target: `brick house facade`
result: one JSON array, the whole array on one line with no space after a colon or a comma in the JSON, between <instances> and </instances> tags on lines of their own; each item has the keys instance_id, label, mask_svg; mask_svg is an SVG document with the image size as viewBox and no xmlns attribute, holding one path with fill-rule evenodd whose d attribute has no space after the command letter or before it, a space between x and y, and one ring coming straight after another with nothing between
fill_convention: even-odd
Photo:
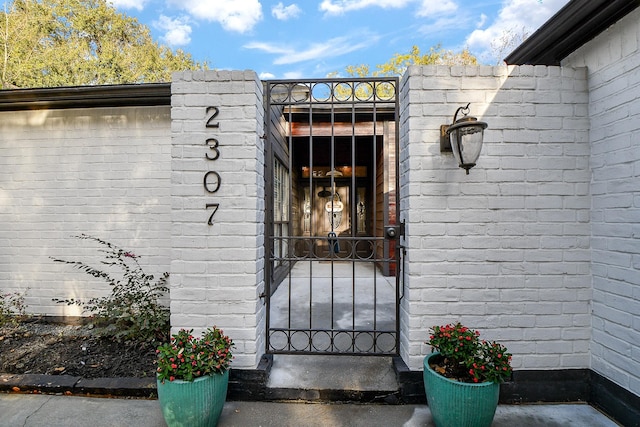
<instances>
[{"instance_id":1,"label":"brick house facade","mask_svg":"<svg viewBox=\"0 0 640 427\"><path fill-rule=\"evenodd\" d=\"M421 369L427 329L434 324L459 320L483 331L484 336L504 342L514 355L514 395L520 384L538 384L540 372L557 371L543 381L548 392L560 383L571 385L566 398L588 400L635 417L640 393L640 246L636 243L640 218L637 178L639 168L640 12L633 7L596 37L583 40L556 64L523 60L522 65L465 67L410 67L400 82L400 217L406 223L403 295L400 306L400 361L410 377ZM50 257L94 257L94 248L79 244L69 236L87 232L138 252L148 272L171 272L171 326L201 329L216 323L237 342L235 370L259 371L264 361L265 177L263 85L253 71L202 71L175 73L172 84L3 91L0 95L0 239L3 243L0 265L0 290L7 292L29 289L27 300L30 312L55 316L80 315L77 309L52 303L52 298L89 297L104 294L105 287L50 261ZM467 175L457 168L451 155L439 152L439 127L449 122L456 108L470 101L473 114L489 124L479 164ZM572 10L565 8L556 17L560 20ZM215 211L216 221L209 225L207 219ZM559 36L559 29L540 29ZM598 396L614 395L610 402Z\"/></svg>"}]
</instances>

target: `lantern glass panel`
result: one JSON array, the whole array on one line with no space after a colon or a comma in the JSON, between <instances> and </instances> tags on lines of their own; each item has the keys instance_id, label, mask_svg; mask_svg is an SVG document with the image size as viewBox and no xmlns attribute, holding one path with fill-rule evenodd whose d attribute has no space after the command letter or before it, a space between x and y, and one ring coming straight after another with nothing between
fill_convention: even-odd
<instances>
[{"instance_id":1,"label":"lantern glass panel","mask_svg":"<svg viewBox=\"0 0 640 427\"><path fill-rule=\"evenodd\" d=\"M467 165L474 165L478 158L481 150L484 130L483 126L479 125L466 125L453 130L450 134L450 140L453 153L460 166Z\"/></svg>"}]
</instances>

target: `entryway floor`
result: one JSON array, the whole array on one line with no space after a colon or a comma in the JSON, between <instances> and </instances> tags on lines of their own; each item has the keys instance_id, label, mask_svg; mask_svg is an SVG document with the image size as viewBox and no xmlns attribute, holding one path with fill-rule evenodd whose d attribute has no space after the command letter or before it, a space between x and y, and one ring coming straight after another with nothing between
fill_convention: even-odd
<instances>
[{"instance_id":1,"label":"entryway floor","mask_svg":"<svg viewBox=\"0 0 640 427\"><path fill-rule=\"evenodd\" d=\"M323 329L348 330L352 328L361 329L395 330L395 277L384 277L372 262L329 261L298 261L292 268L290 273L280 284L270 299L270 326L277 328Z\"/></svg>"}]
</instances>

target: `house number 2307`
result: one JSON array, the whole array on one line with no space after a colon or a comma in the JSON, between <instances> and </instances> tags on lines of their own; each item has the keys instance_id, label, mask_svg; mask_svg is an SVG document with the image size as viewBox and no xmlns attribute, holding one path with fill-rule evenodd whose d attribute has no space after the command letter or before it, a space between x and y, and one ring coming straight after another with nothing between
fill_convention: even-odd
<instances>
[{"instance_id":1,"label":"house number 2307","mask_svg":"<svg viewBox=\"0 0 640 427\"><path fill-rule=\"evenodd\" d=\"M203 182L204 188L208 193L213 194L220 190L221 180L219 173L214 170L210 170L204 173ZM205 142L207 149L205 156L208 161L216 161L220 156L219 140L212 137L206 139ZM205 127L208 128L219 129L219 122L216 121L219 111L218 107L211 106L206 108L206 118ZM206 211L212 210L208 220L208 225L213 225L213 219L219 207L219 203L206 203Z\"/></svg>"}]
</instances>

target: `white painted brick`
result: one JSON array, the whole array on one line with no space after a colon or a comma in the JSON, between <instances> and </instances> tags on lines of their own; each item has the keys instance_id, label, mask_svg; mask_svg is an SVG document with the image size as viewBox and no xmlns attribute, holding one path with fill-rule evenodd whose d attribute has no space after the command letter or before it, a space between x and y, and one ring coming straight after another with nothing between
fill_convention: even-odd
<instances>
[{"instance_id":1,"label":"white painted brick","mask_svg":"<svg viewBox=\"0 0 640 427\"><path fill-rule=\"evenodd\" d=\"M104 296L104 284L86 279L83 274L65 269L50 260L48 256L95 259L96 248L73 239L72 235L83 233L94 235L145 256L143 264L147 272L158 274L169 269L169 245L164 236L168 235L170 214L166 190L169 184L169 109L165 107L140 107L136 108L108 108L3 112L0 121L2 171L0 175L4 198L13 202L10 210L1 210L0 239L5 240L10 262L0 267L0 288L7 291L29 286L31 292L42 297L30 297L28 311L40 314L81 314L52 303L51 298L82 297ZM22 255L30 251L32 255L28 259ZM5 239L19 239L14 244ZM29 198L22 197L26 190Z\"/></svg>"},{"instance_id":2,"label":"white painted brick","mask_svg":"<svg viewBox=\"0 0 640 427\"><path fill-rule=\"evenodd\" d=\"M263 307L255 305L259 295L257 289L262 285L262 262L257 258L262 251L263 237L259 236L263 217L261 200L264 190L262 180L258 178L263 172L263 153L256 132L262 128L261 89L254 72L209 71L205 72L190 72L175 77L173 89L184 95L174 98L174 109L186 112L174 115L174 123L180 120L181 126L172 126L173 160L172 198L190 197L185 200L172 201L173 210L172 245L181 262L172 262L172 273L181 288L176 289L178 297L196 295L207 304L172 304L172 321L203 327L203 322L215 322L233 338L237 345L234 366L254 368L263 350L255 346ZM221 175L221 187L213 194L204 191L203 176L208 171L215 171ZM220 157L214 161L205 160L205 139L215 137L219 142ZM209 129L205 128L207 106L216 106L221 110L216 119L220 127ZM211 227L206 224L210 211L205 211L205 203L220 203Z\"/></svg>"}]
</instances>

